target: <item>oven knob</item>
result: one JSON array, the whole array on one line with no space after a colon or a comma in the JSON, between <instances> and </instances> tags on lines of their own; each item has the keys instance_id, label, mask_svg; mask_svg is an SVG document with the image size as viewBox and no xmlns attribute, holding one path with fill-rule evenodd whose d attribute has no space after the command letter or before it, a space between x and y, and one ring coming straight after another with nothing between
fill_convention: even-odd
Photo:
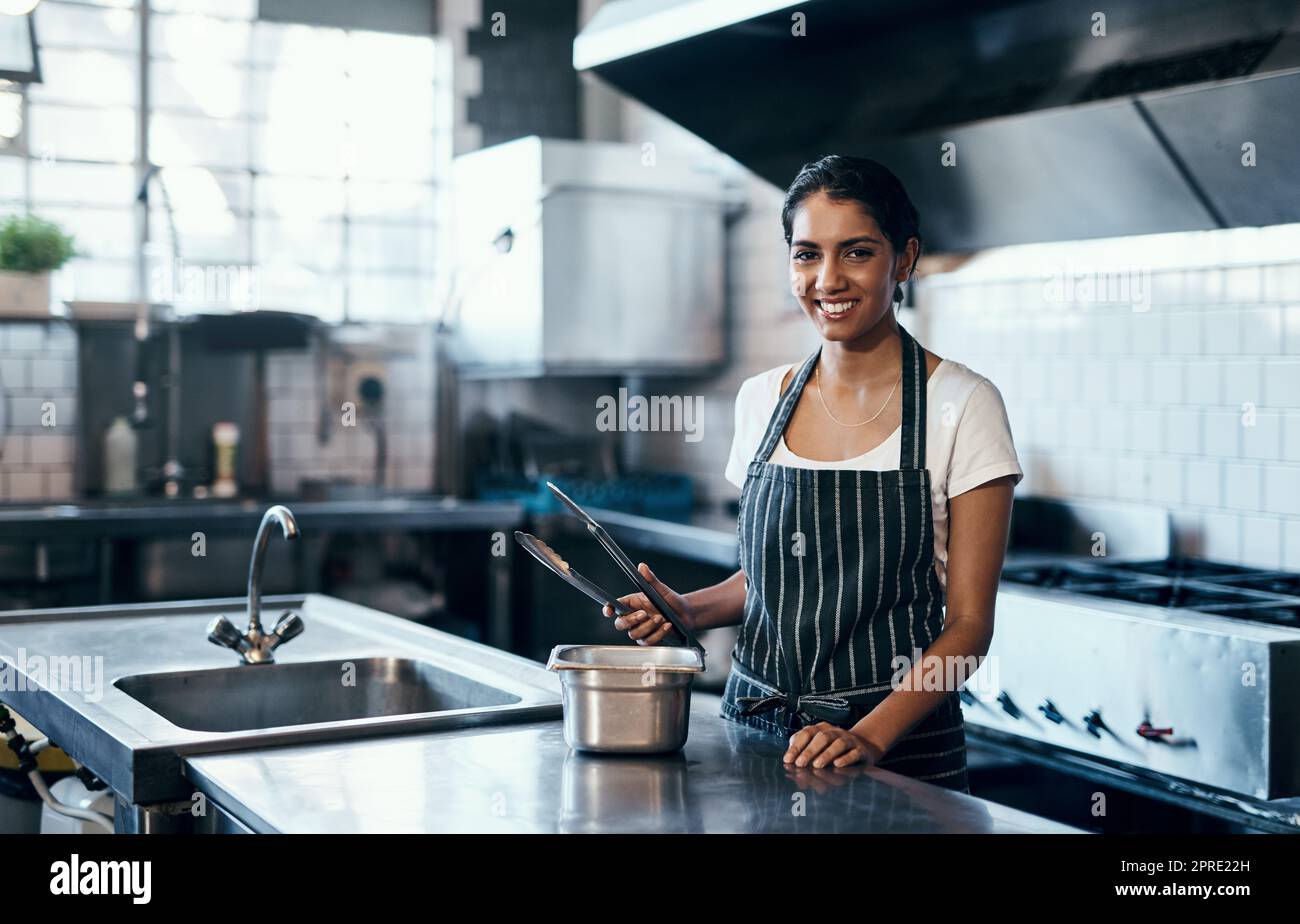
<instances>
[{"instance_id":1,"label":"oven knob","mask_svg":"<svg viewBox=\"0 0 1300 924\"><path fill-rule=\"evenodd\" d=\"M1003 710L1005 712L1013 718L1021 718L1021 712L1007 693L1004 691L999 694L997 699Z\"/></svg>"},{"instance_id":2,"label":"oven knob","mask_svg":"<svg viewBox=\"0 0 1300 924\"><path fill-rule=\"evenodd\" d=\"M1065 719L1064 715L1058 710L1050 699L1046 699L1038 708L1048 720L1056 724L1062 723Z\"/></svg>"},{"instance_id":3,"label":"oven knob","mask_svg":"<svg viewBox=\"0 0 1300 924\"><path fill-rule=\"evenodd\" d=\"M1137 727L1136 731L1138 735L1146 739L1163 739L1172 736L1174 732L1173 727L1165 727L1161 728L1152 726L1149 722L1143 722Z\"/></svg>"},{"instance_id":4,"label":"oven knob","mask_svg":"<svg viewBox=\"0 0 1300 924\"><path fill-rule=\"evenodd\" d=\"M1087 732L1098 738L1101 737L1100 731L1106 729L1106 725L1102 719L1099 711L1094 709L1084 717L1083 723Z\"/></svg>"}]
</instances>

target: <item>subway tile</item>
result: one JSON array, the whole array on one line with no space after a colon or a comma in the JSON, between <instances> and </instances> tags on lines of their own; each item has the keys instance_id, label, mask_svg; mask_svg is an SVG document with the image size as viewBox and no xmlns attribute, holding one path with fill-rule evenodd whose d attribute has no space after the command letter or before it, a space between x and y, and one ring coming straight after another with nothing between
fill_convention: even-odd
<instances>
[{"instance_id":1,"label":"subway tile","mask_svg":"<svg viewBox=\"0 0 1300 924\"><path fill-rule=\"evenodd\" d=\"M1162 412L1164 440L1163 448L1165 452L1192 455L1201 452L1201 413L1193 409L1170 409Z\"/></svg>"},{"instance_id":2,"label":"subway tile","mask_svg":"<svg viewBox=\"0 0 1300 924\"><path fill-rule=\"evenodd\" d=\"M1082 489L1080 493L1090 497L1102 498L1112 496L1114 492L1115 465L1112 457L1099 454L1089 454L1081 457L1078 471Z\"/></svg>"},{"instance_id":3,"label":"subway tile","mask_svg":"<svg viewBox=\"0 0 1300 924\"><path fill-rule=\"evenodd\" d=\"M1202 414L1203 444L1203 451L1206 455L1222 457L1235 457L1239 455L1241 422L1240 413L1229 411L1209 411Z\"/></svg>"},{"instance_id":4,"label":"subway tile","mask_svg":"<svg viewBox=\"0 0 1300 924\"><path fill-rule=\"evenodd\" d=\"M1282 420L1281 457L1284 461L1300 462L1300 412L1286 412L1281 415Z\"/></svg>"},{"instance_id":5,"label":"subway tile","mask_svg":"<svg viewBox=\"0 0 1300 924\"><path fill-rule=\"evenodd\" d=\"M1223 507L1222 463L1211 460L1189 460L1185 466L1184 492L1188 503L1211 507Z\"/></svg>"},{"instance_id":6,"label":"subway tile","mask_svg":"<svg viewBox=\"0 0 1300 924\"><path fill-rule=\"evenodd\" d=\"M1113 458L1113 480L1112 497L1119 500L1149 502L1152 477L1149 458L1137 455L1122 455Z\"/></svg>"},{"instance_id":7,"label":"subway tile","mask_svg":"<svg viewBox=\"0 0 1300 924\"><path fill-rule=\"evenodd\" d=\"M1265 307L1240 309L1238 313L1239 325L1239 346L1242 353L1252 355L1275 355L1283 352L1284 333L1282 324L1283 318L1283 309L1275 305Z\"/></svg>"},{"instance_id":8,"label":"subway tile","mask_svg":"<svg viewBox=\"0 0 1300 924\"><path fill-rule=\"evenodd\" d=\"M1113 451L1125 450L1130 444L1130 409L1117 405L1101 406L1095 423L1094 436L1095 444L1098 448Z\"/></svg>"},{"instance_id":9,"label":"subway tile","mask_svg":"<svg viewBox=\"0 0 1300 924\"><path fill-rule=\"evenodd\" d=\"M42 500L44 496L44 480L43 473L36 471L16 471L7 473L6 480L7 499L20 502Z\"/></svg>"},{"instance_id":10,"label":"subway tile","mask_svg":"<svg viewBox=\"0 0 1300 924\"><path fill-rule=\"evenodd\" d=\"M1163 456L1147 459L1148 485L1148 496L1150 501L1165 504L1182 504L1184 499L1184 462L1176 457Z\"/></svg>"},{"instance_id":11,"label":"subway tile","mask_svg":"<svg viewBox=\"0 0 1300 924\"><path fill-rule=\"evenodd\" d=\"M1273 513L1300 515L1300 465L1277 464L1263 466L1263 509Z\"/></svg>"},{"instance_id":12,"label":"subway tile","mask_svg":"<svg viewBox=\"0 0 1300 924\"><path fill-rule=\"evenodd\" d=\"M42 352L45 348L46 342L44 325L37 323L14 323L2 325L6 328L6 337L5 346L8 351L16 353L33 353Z\"/></svg>"},{"instance_id":13,"label":"subway tile","mask_svg":"<svg viewBox=\"0 0 1300 924\"><path fill-rule=\"evenodd\" d=\"M1243 419L1240 437L1240 453L1243 458L1266 460L1275 460L1281 457L1282 418L1280 414L1270 411L1257 411L1252 418Z\"/></svg>"},{"instance_id":14,"label":"subway tile","mask_svg":"<svg viewBox=\"0 0 1300 924\"><path fill-rule=\"evenodd\" d=\"M1263 473L1260 465L1248 463L1226 463L1223 470L1224 498L1224 506L1237 510L1262 510Z\"/></svg>"},{"instance_id":15,"label":"subway tile","mask_svg":"<svg viewBox=\"0 0 1300 924\"><path fill-rule=\"evenodd\" d=\"M1165 443L1163 435L1165 415L1160 410L1147 407L1141 407L1131 410L1131 448L1137 452L1152 453L1165 451Z\"/></svg>"},{"instance_id":16,"label":"subway tile","mask_svg":"<svg viewBox=\"0 0 1300 924\"><path fill-rule=\"evenodd\" d=\"M1200 317L1204 347L1203 352L1210 355L1236 354L1240 352L1240 325L1236 310L1216 310L1206 310ZM1188 326L1195 326L1196 317L1188 316Z\"/></svg>"},{"instance_id":17,"label":"subway tile","mask_svg":"<svg viewBox=\"0 0 1300 924\"><path fill-rule=\"evenodd\" d=\"M1231 562L1237 560L1240 552L1240 518L1238 514L1230 513L1204 512L1201 516L1202 535L1201 544L1201 554L1206 558Z\"/></svg>"},{"instance_id":18,"label":"subway tile","mask_svg":"<svg viewBox=\"0 0 1300 924\"><path fill-rule=\"evenodd\" d=\"M1264 403L1261 367L1256 359L1242 361L1227 361L1223 363L1223 393L1222 402L1237 409L1247 404L1257 406Z\"/></svg>"},{"instance_id":19,"label":"subway tile","mask_svg":"<svg viewBox=\"0 0 1300 924\"><path fill-rule=\"evenodd\" d=\"M1140 404L1147 402L1146 375L1146 363L1126 360L1114 363L1110 378L1112 401L1128 404Z\"/></svg>"},{"instance_id":20,"label":"subway tile","mask_svg":"<svg viewBox=\"0 0 1300 924\"><path fill-rule=\"evenodd\" d=\"M1281 567L1282 557L1282 520L1274 517L1242 516L1241 521L1241 546L1237 562L1242 564L1260 568L1273 569Z\"/></svg>"},{"instance_id":21,"label":"subway tile","mask_svg":"<svg viewBox=\"0 0 1300 924\"><path fill-rule=\"evenodd\" d=\"M1282 556L1281 567L1290 570L1300 571L1300 518L1288 518L1283 521Z\"/></svg>"},{"instance_id":22,"label":"subway tile","mask_svg":"<svg viewBox=\"0 0 1300 924\"><path fill-rule=\"evenodd\" d=\"M28 387L33 390L42 391L64 390L75 387L75 364L69 360L35 358L30 361Z\"/></svg>"},{"instance_id":23,"label":"subway tile","mask_svg":"<svg viewBox=\"0 0 1300 924\"><path fill-rule=\"evenodd\" d=\"M1300 359L1267 360L1264 365L1264 377L1263 396L1269 405L1276 408L1300 406Z\"/></svg>"},{"instance_id":24,"label":"subway tile","mask_svg":"<svg viewBox=\"0 0 1300 924\"><path fill-rule=\"evenodd\" d=\"M1065 435L1064 446L1079 448L1090 448L1095 445L1093 432L1095 415L1091 408L1072 406L1065 408L1063 412Z\"/></svg>"},{"instance_id":25,"label":"subway tile","mask_svg":"<svg viewBox=\"0 0 1300 924\"><path fill-rule=\"evenodd\" d=\"M1173 405L1183 403L1186 399L1185 374L1186 362L1154 362L1150 364L1148 376L1149 392L1149 400L1157 403Z\"/></svg>"},{"instance_id":26,"label":"subway tile","mask_svg":"<svg viewBox=\"0 0 1300 924\"><path fill-rule=\"evenodd\" d=\"M1260 266L1241 266L1224 268L1224 289L1223 296L1227 302L1245 302L1258 301L1262 296L1262 285L1263 275Z\"/></svg>"},{"instance_id":27,"label":"subway tile","mask_svg":"<svg viewBox=\"0 0 1300 924\"><path fill-rule=\"evenodd\" d=\"M48 465L71 464L75 458L75 437L71 435L56 435L36 434L29 437L28 461L33 464Z\"/></svg>"},{"instance_id":28,"label":"subway tile","mask_svg":"<svg viewBox=\"0 0 1300 924\"><path fill-rule=\"evenodd\" d=\"M1222 401L1223 361L1215 359L1189 360L1186 369L1186 388L1185 403L1203 408L1220 405Z\"/></svg>"},{"instance_id":29,"label":"subway tile","mask_svg":"<svg viewBox=\"0 0 1300 924\"><path fill-rule=\"evenodd\" d=\"M1177 318L1177 315L1164 316L1154 312L1132 313L1131 329L1132 333L1132 352L1140 355L1151 356L1165 355L1166 329L1169 325L1168 318ZM1176 350L1171 348L1168 352L1189 352L1186 350Z\"/></svg>"},{"instance_id":30,"label":"subway tile","mask_svg":"<svg viewBox=\"0 0 1300 924\"><path fill-rule=\"evenodd\" d=\"M8 434L3 437L3 451L0 455L0 463L9 466L22 466L27 464L29 460L29 443L31 438L27 435L15 434Z\"/></svg>"},{"instance_id":31,"label":"subway tile","mask_svg":"<svg viewBox=\"0 0 1300 924\"><path fill-rule=\"evenodd\" d=\"M32 359L26 356L12 355L0 356L0 385L10 391L27 389L30 379L30 368Z\"/></svg>"},{"instance_id":32,"label":"subway tile","mask_svg":"<svg viewBox=\"0 0 1300 924\"><path fill-rule=\"evenodd\" d=\"M1263 298L1270 301L1281 301L1300 302L1300 263L1283 263L1261 267L1262 276Z\"/></svg>"},{"instance_id":33,"label":"subway tile","mask_svg":"<svg viewBox=\"0 0 1300 924\"><path fill-rule=\"evenodd\" d=\"M75 498L76 494L74 473L71 468L63 467L45 471L45 497L50 500L69 500Z\"/></svg>"},{"instance_id":34,"label":"subway tile","mask_svg":"<svg viewBox=\"0 0 1300 924\"><path fill-rule=\"evenodd\" d=\"M1300 356L1300 302L1282 306L1282 353L1291 356Z\"/></svg>"}]
</instances>

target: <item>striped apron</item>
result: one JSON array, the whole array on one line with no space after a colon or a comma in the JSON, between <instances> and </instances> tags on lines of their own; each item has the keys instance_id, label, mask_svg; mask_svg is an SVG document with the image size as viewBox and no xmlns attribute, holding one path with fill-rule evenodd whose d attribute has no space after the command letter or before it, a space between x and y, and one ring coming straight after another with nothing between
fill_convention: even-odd
<instances>
[{"instance_id":1,"label":"striped apron","mask_svg":"<svg viewBox=\"0 0 1300 924\"><path fill-rule=\"evenodd\" d=\"M926 378L924 351L900 325L903 371L900 469L883 471L795 468L768 462L820 354L820 349L805 361L775 409L743 486L738 521L741 566L746 576L745 609L722 702L723 716L783 736L821 720L850 728L888 696L904 657L908 670L939 635L944 622L944 593L934 567L930 474L925 466ZM964 728L959 697L953 690L941 705L900 740L877 764L884 769L968 793Z\"/></svg>"}]
</instances>

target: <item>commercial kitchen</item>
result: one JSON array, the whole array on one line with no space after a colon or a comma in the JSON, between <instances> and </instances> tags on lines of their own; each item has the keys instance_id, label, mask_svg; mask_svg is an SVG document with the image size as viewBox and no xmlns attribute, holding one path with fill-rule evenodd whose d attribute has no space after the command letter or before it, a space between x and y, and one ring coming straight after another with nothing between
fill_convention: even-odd
<instances>
[{"instance_id":1,"label":"commercial kitchen","mask_svg":"<svg viewBox=\"0 0 1300 924\"><path fill-rule=\"evenodd\" d=\"M1300 1L1268 0L965 3L825 0L367 0L0 0L0 732L0 833L569 833L1300 834ZM988 649L978 671L957 685L969 792L871 762L809 768L785 761L790 737L722 714L747 637L739 627L684 622L668 597L743 576L747 608L766 613L751 537L765 527L730 468L742 384L790 363L794 391L831 397L805 363L848 304L831 303L811 325L793 283L785 193L802 166L833 153L887 164L914 202L925 241L899 291L901 438L913 441L911 344L995 385L1014 444L1014 491ZM640 592L678 644L640 645L601 608ZM735 676L760 692L745 714L795 715L794 697ZM841 529L837 470L834 520L817 517L817 550ZM762 454L741 458L741 483L772 470ZM764 452L786 448L778 403Z\"/></svg>"}]
</instances>

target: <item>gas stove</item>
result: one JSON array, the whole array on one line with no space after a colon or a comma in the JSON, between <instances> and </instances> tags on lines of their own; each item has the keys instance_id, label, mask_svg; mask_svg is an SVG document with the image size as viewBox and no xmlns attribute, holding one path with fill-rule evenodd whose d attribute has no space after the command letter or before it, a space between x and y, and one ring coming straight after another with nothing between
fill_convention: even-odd
<instances>
[{"instance_id":1,"label":"gas stove","mask_svg":"<svg viewBox=\"0 0 1300 924\"><path fill-rule=\"evenodd\" d=\"M1081 504L1034 498L1016 502L1010 547L997 598L994 635L986 663L961 693L969 730L1008 744L1020 739L1036 753L1059 751L1150 780L1152 786L1205 793L1207 799L1251 799L1258 806L1300 795L1300 574L1171 554L1167 512L1155 508ZM1109 555L1095 557L1088 552L1099 536L1106 536ZM1017 547L1017 537L1034 539L1039 545Z\"/></svg>"},{"instance_id":2,"label":"gas stove","mask_svg":"<svg viewBox=\"0 0 1300 924\"><path fill-rule=\"evenodd\" d=\"M1260 569L1227 563L1176 556L1153 561L1083 564L1043 564L1010 566L1003 570L1002 580L1013 584L1065 590L1079 594L1178 609L1188 609L1234 618L1300 628L1300 573Z\"/></svg>"}]
</instances>

